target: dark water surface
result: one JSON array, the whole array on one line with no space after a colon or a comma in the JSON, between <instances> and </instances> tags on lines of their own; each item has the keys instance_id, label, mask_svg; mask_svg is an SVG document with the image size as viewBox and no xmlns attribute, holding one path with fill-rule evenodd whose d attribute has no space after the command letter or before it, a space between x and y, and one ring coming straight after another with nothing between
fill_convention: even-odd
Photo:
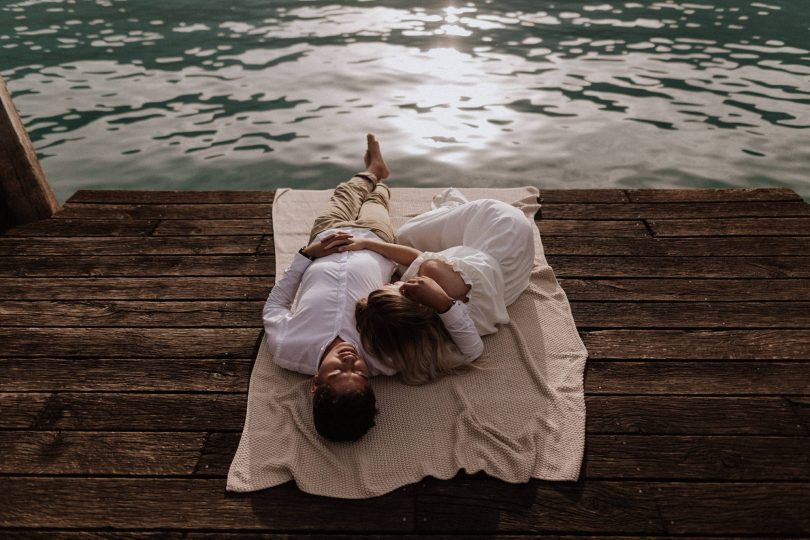
<instances>
[{"instance_id":1,"label":"dark water surface","mask_svg":"<svg viewBox=\"0 0 810 540\"><path fill-rule=\"evenodd\" d=\"M194 1L0 1L0 67L60 202L81 188L144 189L261 189L283 186L328 188L360 167L366 131L379 136L396 185L421 186L453 185L508 186L528 184L553 188L692 187L789 187L810 200L810 1L616 2L429 2L418 8L411 2Z\"/></svg>"}]
</instances>

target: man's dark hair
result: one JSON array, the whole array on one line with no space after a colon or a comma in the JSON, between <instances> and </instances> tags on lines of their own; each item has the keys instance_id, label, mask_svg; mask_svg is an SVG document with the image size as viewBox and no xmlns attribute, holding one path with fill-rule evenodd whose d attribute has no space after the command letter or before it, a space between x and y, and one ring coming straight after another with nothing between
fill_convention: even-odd
<instances>
[{"instance_id":1,"label":"man's dark hair","mask_svg":"<svg viewBox=\"0 0 810 540\"><path fill-rule=\"evenodd\" d=\"M318 386L313 396L313 416L315 427L319 434L325 438L334 441L355 441L361 438L375 423L374 417L377 413L375 395L369 383L361 390L339 393L328 385L323 384Z\"/></svg>"}]
</instances>

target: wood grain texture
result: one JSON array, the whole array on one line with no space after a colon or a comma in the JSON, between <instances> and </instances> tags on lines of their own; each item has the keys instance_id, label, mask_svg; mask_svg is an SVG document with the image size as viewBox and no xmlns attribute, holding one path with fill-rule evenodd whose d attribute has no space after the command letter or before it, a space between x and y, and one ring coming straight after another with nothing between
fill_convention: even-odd
<instances>
[{"instance_id":1,"label":"wood grain texture","mask_svg":"<svg viewBox=\"0 0 810 540\"><path fill-rule=\"evenodd\" d=\"M647 362L605 362L591 361L586 366L585 388L586 394L633 394L644 395L667 394L690 395L765 395L769 394L790 395L810 395L810 362L797 363L767 362L665 362L661 361Z\"/></svg>"},{"instance_id":2,"label":"wood grain texture","mask_svg":"<svg viewBox=\"0 0 810 540\"><path fill-rule=\"evenodd\" d=\"M195 220L177 219L160 221L152 233L156 236L182 236L203 235L207 236L220 235L269 235L273 233L272 221L268 219L241 219Z\"/></svg>"},{"instance_id":3,"label":"wood grain texture","mask_svg":"<svg viewBox=\"0 0 810 540\"><path fill-rule=\"evenodd\" d=\"M545 239L552 237L611 237L642 238L651 236L650 232L642 220L576 220L548 219L542 218L535 221L545 244Z\"/></svg>"},{"instance_id":4,"label":"wood grain texture","mask_svg":"<svg viewBox=\"0 0 810 540\"><path fill-rule=\"evenodd\" d=\"M724 435L758 435L805 436L810 435L810 397L741 397L643 396L595 396L586 396L586 431L590 434Z\"/></svg>"},{"instance_id":5,"label":"wood grain texture","mask_svg":"<svg viewBox=\"0 0 810 540\"><path fill-rule=\"evenodd\" d=\"M130 221L110 220L58 219L48 219L17 226L5 232L5 236L15 237L19 236L28 237L48 237L109 236L138 237L151 235L159 221L155 220L136 220Z\"/></svg>"},{"instance_id":6,"label":"wood grain texture","mask_svg":"<svg viewBox=\"0 0 810 540\"><path fill-rule=\"evenodd\" d=\"M755 217L810 216L810 206L803 201L774 202L770 201L758 202L698 202L657 204L651 203L598 204L554 203L543 204L541 211L543 219L687 219L698 218L702 219Z\"/></svg>"},{"instance_id":7,"label":"wood grain texture","mask_svg":"<svg viewBox=\"0 0 810 540\"><path fill-rule=\"evenodd\" d=\"M549 189L539 188L539 199L541 203L617 203L630 202L624 190L618 189Z\"/></svg>"},{"instance_id":8,"label":"wood grain texture","mask_svg":"<svg viewBox=\"0 0 810 540\"><path fill-rule=\"evenodd\" d=\"M60 391L151 392L247 392L252 359L127 358L0 358L0 392L56 392Z\"/></svg>"},{"instance_id":9,"label":"wood grain texture","mask_svg":"<svg viewBox=\"0 0 810 540\"><path fill-rule=\"evenodd\" d=\"M810 279L771 279L764 283L760 280L732 279L646 278L592 279L561 278L558 281L570 301L600 301L604 302L623 301L663 301L684 302L723 301L810 301ZM0 295L3 290L2 280L0 280Z\"/></svg>"},{"instance_id":10,"label":"wood grain texture","mask_svg":"<svg viewBox=\"0 0 810 540\"><path fill-rule=\"evenodd\" d=\"M799 201L803 199L791 189L785 188L732 188L730 189L630 189L624 190L629 200L633 202L717 202L740 201Z\"/></svg>"},{"instance_id":11,"label":"wood grain texture","mask_svg":"<svg viewBox=\"0 0 810 540\"><path fill-rule=\"evenodd\" d=\"M59 206L43 172L30 139L17 110L12 101L10 93L2 77L0 79L0 230L15 225L48 218L58 210Z\"/></svg>"},{"instance_id":12,"label":"wood grain texture","mask_svg":"<svg viewBox=\"0 0 810 540\"><path fill-rule=\"evenodd\" d=\"M171 279L160 277L149 278L135 277L91 278L30 277L24 278L0 278L0 299L7 300L172 300L266 300L274 281L274 276L247 277L243 276L221 277L197 276L195 277L175 277Z\"/></svg>"},{"instance_id":13,"label":"wood grain texture","mask_svg":"<svg viewBox=\"0 0 810 540\"><path fill-rule=\"evenodd\" d=\"M594 435L588 438L582 474L585 478L697 480L739 481L762 480L810 481L810 437L711 436L625 435Z\"/></svg>"},{"instance_id":14,"label":"wood grain texture","mask_svg":"<svg viewBox=\"0 0 810 540\"><path fill-rule=\"evenodd\" d=\"M29 301L7 301L0 301L0 326L77 327L160 327L164 328L179 327L203 328L212 327L243 327L262 328L262 311L265 301L167 301L91 300Z\"/></svg>"},{"instance_id":15,"label":"wood grain texture","mask_svg":"<svg viewBox=\"0 0 810 540\"><path fill-rule=\"evenodd\" d=\"M570 302L572 313L579 328L611 327L626 328L804 328L810 328L810 302L609 302ZM2 312L4 303L0 303L0 314Z\"/></svg>"},{"instance_id":16,"label":"wood grain texture","mask_svg":"<svg viewBox=\"0 0 810 540\"><path fill-rule=\"evenodd\" d=\"M771 237L794 236L805 236L810 235L810 218L802 217L785 217L781 218L765 217L750 219L743 218L731 219L649 219L648 222L654 235L658 237L668 237L691 236L695 237L716 236L762 236Z\"/></svg>"},{"instance_id":17,"label":"wood grain texture","mask_svg":"<svg viewBox=\"0 0 810 540\"><path fill-rule=\"evenodd\" d=\"M224 480L214 479L30 478L6 478L0 478L0 527L33 528L56 528L193 529L220 529L225 531L256 529L299 531L397 531L413 529L413 495L410 488L404 488L374 499L352 500L317 497L303 493L290 483L271 489L244 495L224 493Z\"/></svg>"},{"instance_id":18,"label":"wood grain texture","mask_svg":"<svg viewBox=\"0 0 810 540\"><path fill-rule=\"evenodd\" d=\"M713 278L721 279L758 278L803 278L810 277L810 256L783 257L659 257L627 256L623 257L603 256L574 256L549 254L546 260L558 277L598 277Z\"/></svg>"},{"instance_id":19,"label":"wood grain texture","mask_svg":"<svg viewBox=\"0 0 810 540\"><path fill-rule=\"evenodd\" d=\"M246 393L160 393L54 392L48 393L18 392L0 394L0 408L4 413L0 420L0 428L20 430L193 431L241 431L245 417ZM788 436L809 435L810 411L810 398L800 396L772 397L638 396L586 395L587 417L586 428L589 434L748 435L777 435ZM306 389L310 381L303 375L299 384Z\"/></svg>"},{"instance_id":20,"label":"wood grain texture","mask_svg":"<svg viewBox=\"0 0 810 540\"><path fill-rule=\"evenodd\" d=\"M762 236L738 237L663 238L658 237L634 238L615 237L611 238L600 237L596 238L586 237L573 239L566 237L543 236L544 252L548 255L617 256L661 256L712 257L785 256L798 255L810 252L810 237L766 237Z\"/></svg>"},{"instance_id":21,"label":"wood grain texture","mask_svg":"<svg viewBox=\"0 0 810 540\"><path fill-rule=\"evenodd\" d=\"M158 190L79 190L65 202L72 203L129 204L231 204L235 203L264 204L272 204L276 192L270 191L246 190L242 191L220 191L190 190L180 191Z\"/></svg>"},{"instance_id":22,"label":"wood grain texture","mask_svg":"<svg viewBox=\"0 0 810 540\"><path fill-rule=\"evenodd\" d=\"M260 235L246 236L155 237L133 238L120 237L100 238L41 238L19 237L0 237L0 256L51 256L102 255L106 256L117 255L207 255L236 254L255 255L262 240Z\"/></svg>"},{"instance_id":23,"label":"wood grain texture","mask_svg":"<svg viewBox=\"0 0 810 540\"><path fill-rule=\"evenodd\" d=\"M531 482L520 486L463 474L449 481L426 480L382 498L349 502L305 495L291 484L249 495L224 494L225 477L243 428L250 371L262 330L256 315L275 281L270 192L78 192L63 216L16 228L0 238L0 494L0 536L26 538L332 538L413 538L418 531L439 538L552 536L582 538L807 536L810 469L810 297L809 214L797 194L783 189L747 190L543 190L543 217L536 220L550 264L572 304L573 314L590 355L586 371L587 436L582 479L575 483Z\"/></svg>"},{"instance_id":24,"label":"wood grain texture","mask_svg":"<svg viewBox=\"0 0 810 540\"><path fill-rule=\"evenodd\" d=\"M0 275L8 277L146 277L163 276L268 276L275 275L275 262L272 256L228 255L195 256L191 255L117 256L96 255L78 256L65 255L60 257L27 256L23 257L0 257Z\"/></svg>"},{"instance_id":25,"label":"wood grain texture","mask_svg":"<svg viewBox=\"0 0 810 540\"><path fill-rule=\"evenodd\" d=\"M810 437L719 436L647 435L594 435L587 438L581 479L646 479L739 481L762 480L779 481L810 480ZM239 442L239 433L210 433L198 463L197 474L225 477Z\"/></svg>"},{"instance_id":26,"label":"wood grain texture","mask_svg":"<svg viewBox=\"0 0 810 540\"><path fill-rule=\"evenodd\" d=\"M119 433L93 432L65 432L59 431L37 432L0 431L0 452L5 457L0 463L0 474L54 475L190 475L194 473L202 447L206 438L206 433L167 433L139 432Z\"/></svg>"},{"instance_id":27,"label":"wood grain texture","mask_svg":"<svg viewBox=\"0 0 810 540\"><path fill-rule=\"evenodd\" d=\"M167 329L145 328L50 328L0 327L0 342L3 346L0 350L0 357L12 358L19 357L58 357L67 358L78 357L163 358L167 357L184 358L253 358L255 345L261 330L250 328L219 328L199 329L179 328Z\"/></svg>"},{"instance_id":28,"label":"wood grain texture","mask_svg":"<svg viewBox=\"0 0 810 540\"><path fill-rule=\"evenodd\" d=\"M239 433L172 432L26 431L0 431L0 447L7 459L0 463L0 475L49 475L178 476L216 478L225 478L239 442ZM592 435L588 439L581 478L586 479L638 479L744 481L810 480L810 437L681 436L659 435Z\"/></svg>"},{"instance_id":29,"label":"wood grain texture","mask_svg":"<svg viewBox=\"0 0 810 540\"><path fill-rule=\"evenodd\" d=\"M807 483L681 483L677 482L591 481L584 483L545 483L533 482L525 486L514 486L479 476L471 477L457 477L455 482L426 481L419 484L416 494L417 525L420 531L478 532L492 529L496 523L498 530L532 533L548 533L568 531L572 528L582 532L620 532L626 534L746 534L764 530L777 534L800 535L810 531L810 500Z\"/></svg>"},{"instance_id":30,"label":"wood grain texture","mask_svg":"<svg viewBox=\"0 0 810 540\"><path fill-rule=\"evenodd\" d=\"M67 218L80 219L127 220L160 219L211 220L232 219L236 216L246 219L268 219L271 215L272 204L97 204L67 203L60 210L54 214L53 218L58 219Z\"/></svg>"},{"instance_id":31,"label":"wood grain texture","mask_svg":"<svg viewBox=\"0 0 810 540\"><path fill-rule=\"evenodd\" d=\"M804 330L597 330L580 332L591 359L623 359L676 360L685 359L772 360L810 360L810 331Z\"/></svg>"}]
</instances>

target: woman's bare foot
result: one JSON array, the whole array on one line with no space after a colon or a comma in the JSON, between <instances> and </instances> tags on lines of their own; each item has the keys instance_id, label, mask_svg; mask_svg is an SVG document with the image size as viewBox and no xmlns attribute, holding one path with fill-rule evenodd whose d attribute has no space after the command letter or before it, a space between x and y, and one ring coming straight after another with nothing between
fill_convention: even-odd
<instances>
[{"instance_id":1,"label":"woman's bare foot","mask_svg":"<svg viewBox=\"0 0 810 540\"><path fill-rule=\"evenodd\" d=\"M382 156L379 143L374 136L375 135L369 133L367 136L367 150L364 156L364 161L367 171L372 173L381 181L385 180L391 174L385 163Z\"/></svg>"}]
</instances>

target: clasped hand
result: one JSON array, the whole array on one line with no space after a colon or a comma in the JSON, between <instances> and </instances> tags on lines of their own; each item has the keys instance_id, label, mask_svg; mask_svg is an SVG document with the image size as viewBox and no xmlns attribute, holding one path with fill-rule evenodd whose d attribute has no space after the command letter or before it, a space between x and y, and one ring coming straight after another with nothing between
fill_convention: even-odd
<instances>
[{"instance_id":1,"label":"clasped hand","mask_svg":"<svg viewBox=\"0 0 810 540\"><path fill-rule=\"evenodd\" d=\"M354 240L352 234L345 232L337 232L325 237L319 241L314 241L303 250L306 254L316 258L327 256L338 252L342 246L350 245Z\"/></svg>"}]
</instances>

